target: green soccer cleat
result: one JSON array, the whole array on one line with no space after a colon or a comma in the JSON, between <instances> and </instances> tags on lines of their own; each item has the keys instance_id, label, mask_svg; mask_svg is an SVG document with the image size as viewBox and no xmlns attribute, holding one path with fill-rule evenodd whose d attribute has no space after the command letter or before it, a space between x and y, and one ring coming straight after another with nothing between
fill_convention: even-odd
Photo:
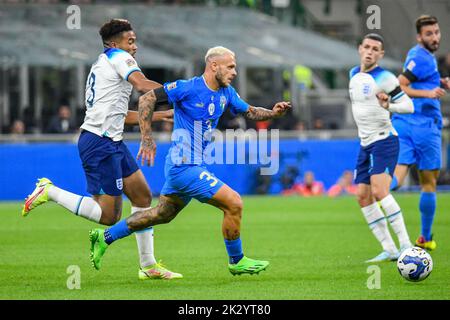
<instances>
[{"instance_id":1,"label":"green soccer cleat","mask_svg":"<svg viewBox=\"0 0 450 320\"><path fill-rule=\"evenodd\" d=\"M92 229L89 233L89 238L91 243L90 254L90 259L93 267L97 270L99 270L101 266L101 259L105 252L108 247L108 245L105 241L104 236L104 230L102 229Z\"/></svg>"},{"instance_id":2,"label":"green soccer cleat","mask_svg":"<svg viewBox=\"0 0 450 320\"><path fill-rule=\"evenodd\" d=\"M31 210L44 203L48 201L48 188L54 184L47 178L40 178L36 184L36 188L34 190L25 200L22 211L22 216L27 216Z\"/></svg>"},{"instance_id":3,"label":"green soccer cleat","mask_svg":"<svg viewBox=\"0 0 450 320\"><path fill-rule=\"evenodd\" d=\"M266 269L270 262L266 261L256 260L248 258L244 256L237 264L230 264L229 263L228 268L231 274L235 275L239 275L247 273L252 275L254 274L258 274L262 271Z\"/></svg>"},{"instance_id":4,"label":"green soccer cleat","mask_svg":"<svg viewBox=\"0 0 450 320\"><path fill-rule=\"evenodd\" d=\"M183 278L183 275L178 273L173 272L169 270L160 262L159 262L145 268L141 268L139 271L138 275L140 280L159 279L170 280L175 279L179 279Z\"/></svg>"}]
</instances>

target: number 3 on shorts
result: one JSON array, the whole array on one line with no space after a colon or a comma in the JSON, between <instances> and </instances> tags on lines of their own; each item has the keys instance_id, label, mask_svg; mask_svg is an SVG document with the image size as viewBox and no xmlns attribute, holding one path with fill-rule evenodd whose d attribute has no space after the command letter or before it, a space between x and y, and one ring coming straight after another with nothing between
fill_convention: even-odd
<instances>
[{"instance_id":1,"label":"number 3 on shorts","mask_svg":"<svg viewBox=\"0 0 450 320\"><path fill-rule=\"evenodd\" d=\"M199 177L202 181L205 176L207 181L212 180L214 181L210 183L210 186L213 187L218 183L218 181L215 177L211 176L209 172L205 171L203 171L200 175Z\"/></svg>"}]
</instances>

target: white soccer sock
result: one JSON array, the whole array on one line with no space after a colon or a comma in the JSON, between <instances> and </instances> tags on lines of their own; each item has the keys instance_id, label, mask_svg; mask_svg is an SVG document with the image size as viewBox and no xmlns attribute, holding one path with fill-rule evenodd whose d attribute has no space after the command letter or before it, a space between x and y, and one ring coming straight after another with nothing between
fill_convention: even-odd
<instances>
[{"instance_id":1,"label":"white soccer sock","mask_svg":"<svg viewBox=\"0 0 450 320\"><path fill-rule=\"evenodd\" d=\"M156 260L154 256L154 248L153 231L153 227L149 227L149 228L135 232L136 239L137 241L140 260L140 264L141 268L147 267L156 263ZM136 212L150 209L151 207L146 208L134 207L134 205L131 209L131 214L134 214Z\"/></svg>"},{"instance_id":2,"label":"white soccer sock","mask_svg":"<svg viewBox=\"0 0 450 320\"><path fill-rule=\"evenodd\" d=\"M401 247L408 247L412 246L404 221L400 206L398 204L393 196L390 194L380 201L381 205L386 214L387 219L392 227L398 238Z\"/></svg>"},{"instance_id":3,"label":"white soccer sock","mask_svg":"<svg viewBox=\"0 0 450 320\"><path fill-rule=\"evenodd\" d=\"M381 244L384 250L390 253L394 253L397 252L396 246L392 238L387 225L385 217L383 213L376 202L368 206L361 208L364 216L372 232L376 238Z\"/></svg>"},{"instance_id":4,"label":"white soccer sock","mask_svg":"<svg viewBox=\"0 0 450 320\"><path fill-rule=\"evenodd\" d=\"M101 208L97 202L93 199L89 197L86 197L75 194L59 188L53 185L49 187L48 194L49 198L70 211L75 214L83 217L87 219L98 223L100 220L102 212Z\"/></svg>"}]
</instances>

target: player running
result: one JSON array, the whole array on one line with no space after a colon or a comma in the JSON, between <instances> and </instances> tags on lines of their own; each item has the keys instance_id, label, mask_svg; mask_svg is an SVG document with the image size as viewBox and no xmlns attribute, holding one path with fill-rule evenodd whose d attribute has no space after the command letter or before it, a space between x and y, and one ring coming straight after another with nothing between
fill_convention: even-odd
<instances>
[{"instance_id":1,"label":"player running","mask_svg":"<svg viewBox=\"0 0 450 320\"><path fill-rule=\"evenodd\" d=\"M124 124L135 125L139 123L137 111L128 111L129 98L133 87L140 92L146 92L162 86L158 83L147 79L135 61L134 56L137 50L135 33L127 20L113 19L102 26L99 32L103 40L104 51L92 66L86 84L86 113L78 143L79 153L86 176L89 192L93 197L84 197L59 188L46 178L39 179L35 191L26 199L22 212L23 217L28 215L31 210L48 201L54 201L79 216L104 225L112 225L120 220L122 212L122 192L130 199L132 206L131 213L150 208L152 198L149 187L142 172L123 141ZM182 278L181 274L171 272L155 260L153 242L153 228L148 228L136 233L140 262L139 279L171 279ZM154 112L153 121L159 121L172 116L170 112Z\"/></svg>"},{"instance_id":2,"label":"player running","mask_svg":"<svg viewBox=\"0 0 450 320\"><path fill-rule=\"evenodd\" d=\"M153 163L155 151L151 128L153 110L156 102L168 102L174 105L174 131L172 135L172 145L166 158L165 169L166 182L162 189L159 204L154 208L138 212L108 229L95 229L90 232L91 246L91 260L96 269L101 268L101 258L110 244L115 241L147 227L170 222L193 198L216 207L224 212L222 231L229 259L228 269L233 274L254 274L266 269L270 262L251 259L244 256L240 236L240 228L243 205L240 195L206 169L203 160L203 152L210 142L202 137L207 137L216 127L220 117L227 107L233 114L244 113L247 118L258 121L271 119L282 116L291 107L289 102L277 102L272 110L251 106L242 100L230 84L237 74L235 56L233 52L223 47L210 48L205 57L206 68L203 75L192 79L166 83L163 88L152 90L140 98L139 104L142 141L138 156L142 156L142 162Z\"/></svg>"},{"instance_id":3,"label":"player running","mask_svg":"<svg viewBox=\"0 0 450 320\"><path fill-rule=\"evenodd\" d=\"M401 251L412 246L405 225L400 207L389 191L389 187L398 157L399 145L397 134L390 121L390 113L413 113L413 104L411 100L401 89L397 78L390 72L378 66L378 62L384 55L384 41L380 35L371 33L365 36L359 47L360 65L351 69L349 87L353 116L357 125L361 144L355 172L355 181L357 185L357 198L363 214L376 239L382 244L383 252L372 259L365 261L369 263L396 260ZM386 220L390 223L399 240L400 246L399 252L390 234Z\"/></svg>"},{"instance_id":4,"label":"player running","mask_svg":"<svg viewBox=\"0 0 450 320\"><path fill-rule=\"evenodd\" d=\"M399 135L400 143L400 153L394 179L392 183L392 190L402 185L411 165L415 164L418 172L421 189L419 204L419 209L421 213L421 234L416 241L416 245L425 249L432 250L436 249L437 245L432 235L432 226L437 205L436 190L437 181L441 164L441 140L442 118L440 107L440 98L446 94L445 89L450 89L450 80L440 78L434 53L439 47L441 35L437 19L433 16L423 15L416 20L417 40L418 44L409 51L404 66L404 71L398 78L403 91L413 99L415 113L407 115L394 115L392 122Z\"/></svg>"}]
</instances>

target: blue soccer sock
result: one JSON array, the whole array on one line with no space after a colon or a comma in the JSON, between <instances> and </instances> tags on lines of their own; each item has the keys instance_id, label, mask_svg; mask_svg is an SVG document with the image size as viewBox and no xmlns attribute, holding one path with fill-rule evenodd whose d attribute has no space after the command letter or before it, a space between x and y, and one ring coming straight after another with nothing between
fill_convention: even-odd
<instances>
[{"instance_id":1,"label":"blue soccer sock","mask_svg":"<svg viewBox=\"0 0 450 320\"><path fill-rule=\"evenodd\" d=\"M104 235L105 241L108 245L117 240L125 237L133 233L135 231L130 230L127 225L126 221L125 219L120 221L111 227L105 230Z\"/></svg>"},{"instance_id":2,"label":"blue soccer sock","mask_svg":"<svg viewBox=\"0 0 450 320\"><path fill-rule=\"evenodd\" d=\"M394 175L391 182L390 188L391 192L393 189L394 191L398 189L400 186L398 184L398 180L395 175Z\"/></svg>"},{"instance_id":3,"label":"blue soccer sock","mask_svg":"<svg viewBox=\"0 0 450 320\"><path fill-rule=\"evenodd\" d=\"M431 240L431 231L436 209L436 192L422 192L420 198L419 207L421 214L421 233L425 238L426 242Z\"/></svg>"},{"instance_id":4,"label":"blue soccer sock","mask_svg":"<svg viewBox=\"0 0 450 320\"><path fill-rule=\"evenodd\" d=\"M229 263L231 264L235 264L239 262L242 258L244 256L242 248L242 243L240 238L234 240L230 240L224 239L224 240L228 255L229 255Z\"/></svg>"}]
</instances>

